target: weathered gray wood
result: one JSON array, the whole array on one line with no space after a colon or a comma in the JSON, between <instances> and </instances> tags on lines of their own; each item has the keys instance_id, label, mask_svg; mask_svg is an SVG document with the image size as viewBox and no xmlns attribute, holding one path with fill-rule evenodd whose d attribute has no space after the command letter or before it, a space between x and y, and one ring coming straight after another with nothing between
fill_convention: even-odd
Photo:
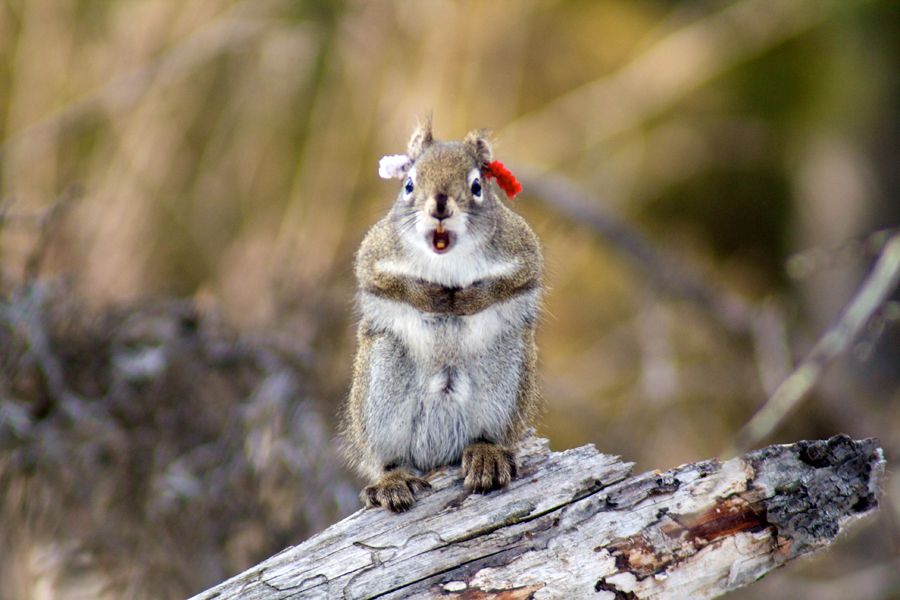
<instances>
[{"instance_id":1,"label":"weathered gray wood","mask_svg":"<svg viewBox=\"0 0 900 600\"><path fill-rule=\"evenodd\" d=\"M533 438L522 444L520 476L508 489L483 496L466 494L456 469L444 469L431 476L433 487L408 514L396 515L379 509L360 511L304 542L199 595L196 599L357 598L572 598L589 597L612 600L654 598L711 598L752 582L770 570L831 543L848 522L875 510L885 461L876 440L854 441L843 435L828 440L769 447L723 463L711 460L688 464L665 472L630 476L630 465L587 446L563 452L550 452L545 441Z\"/></svg>"}]
</instances>

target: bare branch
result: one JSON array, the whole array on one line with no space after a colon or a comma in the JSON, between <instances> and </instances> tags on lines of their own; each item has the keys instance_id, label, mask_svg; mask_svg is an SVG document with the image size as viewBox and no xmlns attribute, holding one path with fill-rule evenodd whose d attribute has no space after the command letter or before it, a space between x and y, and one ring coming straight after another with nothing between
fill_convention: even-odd
<instances>
[{"instance_id":1,"label":"bare branch","mask_svg":"<svg viewBox=\"0 0 900 600\"><path fill-rule=\"evenodd\" d=\"M801 402L818 381L830 363L848 350L863 328L879 308L885 304L900 279L900 234L894 234L887 242L873 269L835 324L820 338L802 362L778 387L763 406L740 431L736 442L737 448L746 448L756 444L768 437Z\"/></svg>"},{"instance_id":2,"label":"bare branch","mask_svg":"<svg viewBox=\"0 0 900 600\"><path fill-rule=\"evenodd\" d=\"M698 271L668 255L662 254L651 241L620 217L605 209L602 201L582 189L569 179L558 174L543 173L532 167L516 164L515 171L524 185L525 191L574 222L593 231L635 266L646 274L651 285L675 298L687 300L709 313L730 332L752 336L755 330L756 309L739 296L724 288L715 287Z\"/></svg>"},{"instance_id":3,"label":"bare branch","mask_svg":"<svg viewBox=\"0 0 900 600\"><path fill-rule=\"evenodd\" d=\"M900 226L876 231L860 237L854 237L844 241L832 247L817 247L794 254L788 258L785 265L787 273L793 279L801 280L820 270L831 269L849 264L857 263L867 258L879 256L892 236L900 232Z\"/></svg>"},{"instance_id":4,"label":"bare branch","mask_svg":"<svg viewBox=\"0 0 900 600\"><path fill-rule=\"evenodd\" d=\"M11 296L8 302L0 305L0 325L22 333L26 343L27 351L35 361L41 372L52 401L68 413L73 413L81 409L83 405L82 400L70 391L65 379L64 370L60 360L53 351L50 336L47 330L45 308L45 287L36 283L32 285L19 287Z\"/></svg>"},{"instance_id":5,"label":"bare branch","mask_svg":"<svg viewBox=\"0 0 900 600\"><path fill-rule=\"evenodd\" d=\"M360 511L297 546L291 547L225 582L196 596L195 600L306 598L569 598L638 599L712 598L754 582L767 572L795 558L828 546L849 522L874 510L884 467L882 452L874 440L853 441L844 435L830 440L769 447L723 463L712 460L685 465L667 472L629 476L630 466L589 446L558 453L548 451L545 440L528 439L520 449L521 477L505 490L485 495L467 495L455 468L445 468L431 475L432 490L409 512L400 516L378 509Z\"/></svg>"}]
</instances>

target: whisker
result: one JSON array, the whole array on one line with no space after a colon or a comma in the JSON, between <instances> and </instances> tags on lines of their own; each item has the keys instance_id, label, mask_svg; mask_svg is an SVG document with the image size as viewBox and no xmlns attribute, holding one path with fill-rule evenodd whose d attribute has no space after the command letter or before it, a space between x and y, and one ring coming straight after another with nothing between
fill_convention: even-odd
<instances>
[{"instance_id":1,"label":"whisker","mask_svg":"<svg viewBox=\"0 0 900 600\"><path fill-rule=\"evenodd\" d=\"M417 211L413 211L407 216L402 216L397 225L397 231L399 235L403 235L412 229L416 225L417 219Z\"/></svg>"},{"instance_id":2,"label":"whisker","mask_svg":"<svg viewBox=\"0 0 900 600\"><path fill-rule=\"evenodd\" d=\"M404 235L410 231L414 229L415 223L413 222L408 224L407 224L400 229L399 232L400 235Z\"/></svg>"}]
</instances>

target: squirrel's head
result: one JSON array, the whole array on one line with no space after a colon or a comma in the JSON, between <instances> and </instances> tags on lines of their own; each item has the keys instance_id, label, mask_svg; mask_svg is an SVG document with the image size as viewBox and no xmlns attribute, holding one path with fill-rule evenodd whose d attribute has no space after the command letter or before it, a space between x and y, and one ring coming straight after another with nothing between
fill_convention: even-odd
<instances>
[{"instance_id":1,"label":"squirrel's head","mask_svg":"<svg viewBox=\"0 0 900 600\"><path fill-rule=\"evenodd\" d=\"M430 119L417 128L409 142L407 154L382 159L380 171L383 177L402 177L402 186L392 214L398 233L405 242L432 255L441 255L465 248L472 248L486 242L495 228L499 201L485 180L485 169L492 159L491 148L484 131L471 131L463 141L440 142L433 138Z\"/></svg>"}]
</instances>

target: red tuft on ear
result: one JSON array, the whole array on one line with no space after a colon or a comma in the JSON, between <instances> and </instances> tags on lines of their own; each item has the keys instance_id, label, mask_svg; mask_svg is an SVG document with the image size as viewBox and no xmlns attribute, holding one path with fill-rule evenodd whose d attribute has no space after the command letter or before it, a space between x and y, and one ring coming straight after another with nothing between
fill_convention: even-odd
<instances>
[{"instance_id":1,"label":"red tuft on ear","mask_svg":"<svg viewBox=\"0 0 900 600\"><path fill-rule=\"evenodd\" d=\"M484 174L487 179L495 178L499 186L506 194L510 199L514 199L516 195L522 191L522 186L511 172L499 161L493 161L484 167Z\"/></svg>"}]
</instances>

